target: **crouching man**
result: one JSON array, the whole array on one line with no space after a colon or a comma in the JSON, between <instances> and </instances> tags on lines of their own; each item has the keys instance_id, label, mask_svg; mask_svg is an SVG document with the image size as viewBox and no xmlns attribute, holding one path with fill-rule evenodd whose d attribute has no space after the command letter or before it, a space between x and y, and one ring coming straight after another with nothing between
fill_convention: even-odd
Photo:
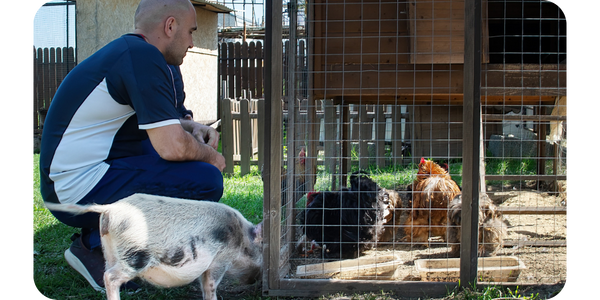
<instances>
[{"instance_id":1,"label":"crouching man","mask_svg":"<svg viewBox=\"0 0 600 300\"><path fill-rule=\"evenodd\" d=\"M178 110L182 91L176 88L174 70L168 66L180 66L188 49L193 47L192 34L197 28L195 11L189 0L141 0L135 14L135 31L113 41L82 62L70 72L59 87L49 108L43 131L40 160L41 191L44 202L70 204L109 204L137 193L143 193L189 199L219 201L223 192L223 178L221 173L225 166L225 160L217 150L219 134L212 128L182 117ZM96 290L103 290L104 261L98 228L99 214L94 212L77 215L66 212L53 211L54 216L66 225L82 228L81 235L74 235L72 244L65 254L66 261L85 278ZM136 289L135 283L129 282L126 287Z\"/></svg>"}]
</instances>

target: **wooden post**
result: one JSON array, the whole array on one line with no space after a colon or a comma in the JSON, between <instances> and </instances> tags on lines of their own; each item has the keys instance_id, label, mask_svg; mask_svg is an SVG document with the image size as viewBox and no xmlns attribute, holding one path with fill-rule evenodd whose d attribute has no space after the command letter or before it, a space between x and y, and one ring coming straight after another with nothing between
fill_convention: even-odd
<instances>
[{"instance_id":1,"label":"wooden post","mask_svg":"<svg viewBox=\"0 0 600 300\"><path fill-rule=\"evenodd\" d=\"M382 168L385 167L386 162L385 161L385 142L386 128L385 107L387 106L381 105L376 105L375 108L376 116L374 120L375 127L376 131L376 165Z\"/></svg>"},{"instance_id":2,"label":"wooden post","mask_svg":"<svg viewBox=\"0 0 600 300\"><path fill-rule=\"evenodd\" d=\"M462 216L460 263L460 280L465 287L477 279L478 214L479 200L479 170L480 144L478 140L480 136L481 100L480 96L481 52L481 0L465 0L465 27L464 65L463 142L463 181Z\"/></svg>"},{"instance_id":3,"label":"wooden post","mask_svg":"<svg viewBox=\"0 0 600 300\"><path fill-rule=\"evenodd\" d=\"M250 159L252 155L252 140L250 119L249 112L249 103L248 99L241 99L239 104L240 106L240 143L239 147L240 151L240 176L244 176L250 172Z\"/></svg>"},{"instance_id":4,"label":"wooden post","mask_svg":"<svg viewBox=\"0 0 600 300\"><path fill-rule=\"evenodd\" d=\"M227 58L228 68L227 72L228 78L228 89L229 87L228 95L224 98L228 98L235 99L235 84L234 86L235 80L235 59L234 44L230 42L227 45L228 54Z\"/></svg>"},{"instance_id":5,"label":"wooden post","mask_svg":"<svg viewBox=\"0 0 600 300\"><path fill-rule=\"evenodd\" d=\"M221 100L221 110L222 114L221 119L221 134L222 150L222 154L225 158L226 166L223 172L227 174L232 174L234 162L233 161L233 122L231 112L231 100L227 98Z\"/></svg>"},{"instance_id":6,"label":"wooden post","mask_svg":"<svg viewBox=\"0 0 600 300\"><path fill-rule=\"evenodd\" d=\"M265 103L264 99L262 99L257 101L257 129L259 133L258 136L258 141L257 145L258 149L258 168L261 173L263 173L264 167L264 158L265 154L264 147L264 141L265 133L264 126L266 117L265 116Z\"/></svg>"},{"instance_id":7,"label":"wooden post","mask_svg":"<svg viewBox=\"0 0 600 300\"><path fill-rule=\"evenodd\" d=\"M279 276L281 201L281 131L281 118L282 72L281 68L282 54L282 1L267 0L265 4L265 16L266 20L265 39L265 112L264 134L266 138L264 139L265 153L263 176L264 180L263 227L263 273L263 292L272 289L279 289L280 280Z\"/></svg>"},{"instance_id":8,"label":"wooden post","mask_svg":"<svg viewBox=\"0 0 600 300\"><path fill-rule=\"evenodd\" d=\"M336 152L336 143L335 139L337 130L336 109L332 100L323 100L324 105L324 153L325 151L324 160L324 164L326 172L331 174L331 190L337 190L336 162L338 156Z\"/></svg>"},{"instance_id":9,"label":"wooden post","mask_svg":"<svg viewBox=\"0 0 600 300\"><path fill-rule=\"evenodd\" d=\"M392 124L391 128L392 132L392 161L394 165L402 165L402 122L401 105L392 105Z\"/></svg>"},{"instance_id":10,"label":"wooden post","mask_svg":"<svg viewBox=\"0 0 600 300\"><path fill-rule=\"evenodd\" d=\"M366 105L363 104L358 106L359 114L357 120L358 125L359 147L359 169L364 169L368 168L369 164L369 158L368 143L371 139L372 135L372 124L368 118Z\"/></svg>"}]
</instances>

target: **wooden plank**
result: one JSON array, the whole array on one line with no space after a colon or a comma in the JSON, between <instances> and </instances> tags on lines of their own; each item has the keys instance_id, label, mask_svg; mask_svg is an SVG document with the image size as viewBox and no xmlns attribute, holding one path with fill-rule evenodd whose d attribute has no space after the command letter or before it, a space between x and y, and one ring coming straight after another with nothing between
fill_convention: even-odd
<instances>
[{"instance_id":1,"label":"wooden plank","mask_svg":"<svg viewBox=\"0 0 600 300\"><path fill-rule=\"evenodd\" d=\"M391 127L392 133L392 160L394 165L402 165L402 122L401 105L392 105L392 129Z\"/></svg>"},{"instance_id":2,"label":"wooden plank","mask_svg":"<svg viewBox=\"0 0 600 300\"><path fill-rule=\"evenodd\" d=\"M218 89L220 94L218 99L229 98L227 86L223 86L227 84L228 66L228 51L227 49L228 43L219 43L220 56L219 57L219 85L222 88Z\"/></svg>"},{"instance_id":3,"label":"wooden plank","mask_svg":"<svg viewBox=\"0 0 600 300\"><path fill-rule=\"evenodd\" d=\"M566 207L498 207L498 211L503 214L518 215L566 215L567 209Z\"/></svg>"},{"instance_id":4,"label":"wooden plank","mask_svg":"<svg viewBox=\"0 0 600 300\"><path fill-rule=\"evenodd\" d=\"M241 68L241 77L240 75L241 87L242 94L242 98L249 99L250 99L249 90L249 57L248 44L249 43L245 42L241 45L241 62L242 60Z\"/></svg>"},{"instance_id":5,"label":"wooden plank","mask_svg":"<svg viewBox=\"0 0 600 300\"><path fill-rule=\"evenodd\" d=\"M369 122L367 115L367 105L358 105L359 113L358 122L359 139L359 169L367 169L369 165L369 157L368 142L372 140L372 122Z\"/></svg>"},{"instance_id":6,"label":"wooden plank","mask_svg":"<svg viewBox=\"0 0 600 300\"><path fill-rule=\"evenodd\" d=\"M355 259L348 259L324 263L320 263L305 265L301 265L297 267L296 276L303 278L320 278L351 279L382 279L387 278L392 279L394 272L403 262L395 254L388 254L372 257L362 257Z\"/></svg>"},{"instance_id":7,"label":"wooden plank","mask_svg":"<svg viewBox=\"0 0 600 300\"><path fill-rule=\"evenodd\" d=\"M50 48L49 51L50 56L49 59L48 63L49 67L49 80L48 85L49 83L48 89L49 93L48 96L49 96L48 100L51 101L51 100L54 96L56 92L57 84L57 65L56 48ZM49 108L49 102L48 104L47 108L48 106Z\"/></svg>"},{"instance_id":8,"label":"wooden plank","mask_svg":"<svg viewBox=\"0 0 600 300\"><path fill-rule=\"evenodd\" d=\"M243 176L250 173L250 160L252 153L251 136L251 127L249 113L249 103L247 99L240 99L240 113L241 117L240 126L240 175Z\"/></svg>"},{"instance_id":9,"label":"wooden plank","mask_svg":"<svg viewBox=\"0 0 600 300\"><path fill-rule=\"evenodd\" d=\"M382 105L375 106L376 114L375 124L376 134L376 162L377 166L381 167L385 167L385 145L386 123L385 112L386 106Z\"/></svg>"},{"instance_id":10,"label":"wooden plank","mask_svg":"<svg viewBox=\"0 0 600 300\"><path fill-rule=\"evenodd\" d=\"M333 104L332 100L323 100L324 112L324 151L325 169L327 173L331 174L332 180L331 190L337 190L336 173L337 156L336 149L336 140L337 126L336 109Z\"/></svg>"},{"instance_id":11,"label":"wooden plank","mask_svg":"<svg viewBox=\"0 0 600 300\"><path fill-rule=\"evenodd\" d=\"M242 64L241 49L241 45L239 42L234 44L234 51L235 59L234 57L235 64L234 71L236 80L231 84L235 84L235 99L239 99L242 95Z\"/></svg>"},{"instance_id":12,"label":"wooden plank","mask_svg":"<svg viewBox=\"0 0 600 300\"><path fill-rule=\"evenodd\" d=\"M411 49L415 49L411 54L411 63L418 63L426 64L435 63L463 63L464 59L465 11L464 12L465 2L458 0L451 1L441 0L436 0L420 1L418 0L408 4Z\"/></svg>"},{"instance_id":13,"label":"wooden plank","mask_svg":"<svg viewBox=\"0 0 600 300\"><path fill-rule=\"evenodd\" d=\"M225 169L222 171L226 174L233 174L233 165L234 167L233 158L233 121L231 115L231 100L227 98L221 100L221 113L222 111L221 120L221 127L222 155L224 156L226 165Z\"/></svg>"},{"instance_id":14,"label":"wooden plank","mask_svg":"<svg viewBox=\"0 0 600 300\"><path fill-rule=\"evenodd\" d=\"M227 45L228 54L227 58L228 66L227 76L228 88L229 89L228 94L226 98L235 99L235 88L234 84L235 80L235 53L234 44L230 41Z\"/></svg>"},{"instance_id":15,"label":"wooden plank","mask_svg":"<svg viewBox=\"0 0 600 300\"><path fill-rule=\"evenodd\" d=\"M509 240L505 240L503 246L506 247L516 247L514 246L522 247L526 246L531 247L566 247L568 243L564 240L535 240L521 241Z\"/></svg>"},{"instance_id":16,"label":"wooden plank","mask_svg":"<svg viewBox=\"0 0 600 300\"><path fill-rule=\"evenodd\" d=\"M494 180L511 181L534 180L548 180L546 181L555 180L566 180L568 176L564 175L486 175L486 180Z\"/></svg>"},{"instance_id":17,"label":"wooden plank","mask_svg":"<svg viewBox=\"0 0 600 300\"><path fill-rule=\"evenodd\" d=\"M349 105L345 105L341 105L340 109L341 113L341 132L340 136L341 142L341 171L340 169L341 176L341 180L340 187L347 187L347 175L350 169L351 146L349 128L350 130L350 116Z\"/></svg>"},{"instance_id":18,"label":"wooden plank","mask_svg":"<svg viewBox=\"0 0 600 300\"><path fill-rule=\"evenodd\" d=\"M474 282L477 278L478 209L473 209L479 207L479 186L480 131L481 109L481 76L481 1L475 0L464 0L464 67L463 140L463 192L461 237L460 264L460 282Z\"/></svg>"},{"instance_id":19,"label":"wooden plank","mask_svg":"<svg viewBox=\"0 0 600 300\"><path fill-rule=\"evenodd\" d=\"M43 52L43 62L42 66L43 72L43 86L44 84L43 93L43 98L42 96L43 102L44 100L43 107L44 109L48 109L50 102L51 97L52 97L50 93L50 68L49 63L50 55L49 50L48 48L44 48Z\"/></svg>"},{"instance_id":20,"label":"wooden plank","mask_svg":"<svg viewBox=\"0 0 600 300\"><path fill-rule=\"evenodd\" d=\"M259 170L262 171L264 167L265 150L264 140L265 134L265 130L264 128L266 116L265 113L265 103L264 99L257 100L257 129L259 133L258 136L258 162Z\"/></svg>"},{"instance_id":21,"label":"wooden plank","mask_svg":"<svg viewBox=\"0 0 600 300\"><path fill-rule=\"evenodd\" d=\"M556 121L565 121L567 120L566 116L554 115L517 115L495 114L483 114L483 118L484 122L487 121L537 121L541 122Z\"/></svg>"},{"instance_id":22,"label":"wooden plank","mask_svg":"<svg viewBox=\"0 0 600 300\"><path fill-rule=\"evenodd\" d=\"M265 64L265 61L263 53L263 48L262 44L259 40L256 45L257 65L257 70L256 74L257 86L256 85L257 91L256 98L261 98L265 97L264 94L264 88L263 90L264 83L264 79L263 72Z\"/></svg>"},{"instance_id":23,"label":"wooden plank","mask_svg":"<svg viewBox=\"0 0 600 300\"><path fill-rule=\"evenodd\" d=\"M39 87L40 83L38 77L39 67L39 63L36 54L37 52L35 46L33 49L33 80L34 86L33 85L34 108L33 114L34 126L34 133L41 133L39 119L40 99L38 94L39 92Z\"/></svg>"},{"instance_id":24,"label":"wooden plank","mask_svg":"<svg viewBox=\"0 0 600 300\"><path fill-rule=\"evenodd\" d=\"M256 46L255 42L250 42L248 49L249 53L249 67L248 78L249 84L248 89L250 90L251 96L251 97L255 99L258 97L256 97L258 93L256 87L256 67L257 69L256 62Z\"/></svg>"},{"instance_id":25,"label":"wooden plank","mask_svg":"<svg viewBox=\"0 0 600 300\"><path fill-rule=\"evenodd\" d=\"M239 107L239 102L235 100L232 100L231 103L232 125L233 141L232 150L233 148L233 161L240 161L240 123L241 117Z\"/></svg>"},{"instance_id":26,"label":"wooden plank","mask_svg":"<svg viewBox=\"0 0 600 300\"><path fill-rule=\"evenodd\" d=\"M268 291L269 296L319 297L325 295L342 291L347 291L354 293L370 291L379 292L383 290L388 291L393 291L406 297L442 297L447 294L447 290L452 290L459 285L455 282L424 282L406 281L384 280L341 280L319 279L282 279L280 283L280 289L273 289Z\"/></svg>"},{"instance_id":27,"label":"wooden plank","mask_svg":"<svg viewBox=\"0 0 600 300\"><path fill-rule=\"evenodd\" d=\"M265 6L265 77L265 119L264 132L267 137L264 141L265 149L265 155L268 159L263 160L264 166L264 182L263 223L263 270L267 270L263 274L263 291L280 288L279 265L280 260L281 214L281 167L282 155L281 151L282 117L281 107L282 87L282 72L280 63L282 59L282 1L266 1Z\"/></svg>"}]
</instances>

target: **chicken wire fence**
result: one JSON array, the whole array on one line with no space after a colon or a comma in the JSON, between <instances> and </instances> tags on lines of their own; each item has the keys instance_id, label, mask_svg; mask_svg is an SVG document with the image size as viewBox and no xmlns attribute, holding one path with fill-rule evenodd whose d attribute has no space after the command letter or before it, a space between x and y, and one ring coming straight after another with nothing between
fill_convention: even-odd
<instances>
[{"instance_id":1,"label":"chicken wire fence","mask_svg":"<svg viewBox=\"0 0 600 300\"><path fill-rule=\"evenodd\" d=\"M481 31L464 25L469 1L448 0L408 1L313 0L267 3L267 24L274 24L274 40L283 31L295 49L287 49L284 57L273 52L266 64L266 98L273 97L266 133L271 133L271 173L265 199L265 214L270 238L267 242L265 289L269 295L314 295L337 291L402 289L404 294L442 293L458 282L465 267L460 256L477 257L477 283L499 283L508 285L553 284L566 281L566 19L558 6L547 1L481 1ZM478 209L474 214L474 222L464 224L463 188L474 185L473 177L464 176L468 164L479 163L477 194ZM481 64L476 66L480 87L466 78L469 54L464 40L480 31ZM467 113L467 90L479 87L480 101L475 102L480 118L473 125L464 121ZM469 124L481 134L470 143L464 135ZM477 157L465 152L467 142L480 149ZM476 246L463 250L463 234ZM277 75L286 78L282 88L275 85ZM288 67L283 71L276 70L284 59ZM287 12L281 20L278 8Z\"/></svg>"}]
</instances>

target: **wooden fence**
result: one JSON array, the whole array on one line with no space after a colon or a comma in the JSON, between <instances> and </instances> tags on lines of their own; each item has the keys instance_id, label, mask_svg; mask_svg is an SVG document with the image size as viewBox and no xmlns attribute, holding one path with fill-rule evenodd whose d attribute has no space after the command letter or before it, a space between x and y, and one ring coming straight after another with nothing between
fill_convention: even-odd
<instances>
[{"instance_id":1,"label":"wooden fence","mask_svg":"<svg viewBox=\"0 0 600 300\"><path fill-rule=\"evenodd\" d=\"M40 134L42 129L45 117L50 104L59 85L66 76L75 66L75 52L73 47L64 47L62 48L42 48L34 49L33 57L34 63L34 134Z\"/></svg>"},{"instance_id":2,"label":"wooden fence","mask_svg":"<svg viewBox=\"0 0 600 300\"><path fill-rule=\"evenodd\" d=\"M219 89L219 99L229 98L233 99L246 98L254 99L264 97L263 87L264 85L263 79L264 61L263 47L260 41L256 43L252 42L248 43L223 43L219 44L219 60L218 75L220 88Z\"/></svg>"},{"instance_id":3,"label":"wooden fence","mask_svg":"<svg viewBox=\"0 0 600 300\"><path fill-rule=\"evenodd\" d=\"M353 162L365 167L372 163L381 166L392 164L403 164L407 154L407 144L401 141L409 139L409 123L404 121L409 117L407 113L401 110L401 106L383 105L350 106L348 119L349 143L353 144L360 153L369 153L369 155L360 155L360 159ZM233 173L233 166L239 164L242 176L249 173L250 165L258 164L260 169L263 157L262 151L264 112L264 99L258 99L249 100L245 99L235 100L226 98L221 101L221 130L222 150L227 166L224 173ZM333 158L326 161L319 160L318 164L326 164L327 169L334 172L340 158L339 149L340 145L339 134L343 129L340 109L333 105L331 100L326 101L319 101L320 105L315 112L320 123L317 150L323 150L325 158ZM307 122L307 100L301 100L296 118L295 134L294 138L299 147L303 147L305 142L302 138L310 129ZM283 129L288 127L288 111L283 109ZM282 108L286 107L282 100Z\"/></svg>"},{"instance_id":4,"label":"wooden fence","mask_svg":"<svg viewBox=\"0 0 600 300\"><path fill-rule=\"evenodd\" d=\"M219 99L229 98L232 99L258 99L264 97L264 55L262 42L258 42L230 43L232 42L219 44ZM296 62L294 68L288 61L288 54L291 46L288 40L283 43L283 59L282 63L283 73L283 96L287 97L290 90L289 70L295 70L296 75L295 77L296 97L302 99L307 98L308 72L306 41L300 40L296 46Z\"/></svg>"},{"instance_id":5,"label":"wooden fence","mask_svg":"<svg viewBox=\"0 0 600 300\"><path fill-rule=\"evenodd\" d=\"M232 100L227 98L221 100L221 131L222 153L226 161L226 168L224 172L229 174L233 173L233 167L235 162L240 164L242 176L249 173L251 163L261 165L263 157L260 152L262 143L262 129L264 113L263 106L264 101L242 99L240 100ZM263 114L258 112L263 110Z\"/></svg>"}]
</instances>

